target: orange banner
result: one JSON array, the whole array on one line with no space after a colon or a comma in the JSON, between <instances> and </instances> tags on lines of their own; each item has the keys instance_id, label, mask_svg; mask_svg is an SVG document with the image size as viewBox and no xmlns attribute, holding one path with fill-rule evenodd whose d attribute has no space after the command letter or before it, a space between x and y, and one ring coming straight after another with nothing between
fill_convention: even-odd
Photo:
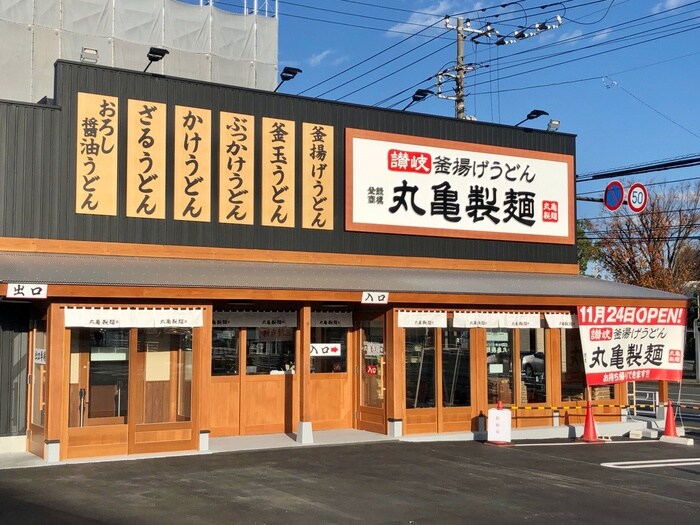
<instances>
[{"instance_id":1,"label":"orange banner","mask_svg":"<svg viewBox=\"0 0 700 525\"><path fill-rule=\"evenodd\" d=\"M117 216L117 170L118 148L117 140L118 130L118 98L79 92L77 103L76 185L76 213L113 216Z\"/></svg>"},{"instance_id":2,"label":"orange banner","mask_svg":"<svg viewBox=\"0 0 700 525\"><path fill-rule=\"evenodd\" d=\"M269 226L294 228L295 222L295 121L267 118L262 118L262 224Z\"/></svg>"},{"instance_id":3,"label":"orange banner","mask_svg":"<svg viewBox=\"0 0 700 525\"><path fill-rule=\"evenodd\" d=\"M219 222L224 223L253 225L254 221L254 117L250 115L220 112L219 175Z\"/></svg>"},{"instance_id":4,"label":"orange banner","mask_svg":"<svg viewBox=\"0 0 700 525\"><path fill-rule=\"evenodd\" d=\"M175 106L174 157L174 220L211 222L211 110L180 106Z\"/></svg>"},{"instance_id":5,"label":"orange banner","mask_svg":"<svg viewBox=\"0 0 700 525\"><path fill-rule=\"evenodd\" d=\"M126 216L156 219L165 219L166 213L166 104L129 99L128 104L127 166L126 205Z\"/></svg>"},{"instance_id":6,"label":"orange banner","mask_svg":"<svg viewBox=\"0 0 700 525\"><path fill-rule=\"evenodd\" d=\"M303 154L302 177L302 227L312 229L333 230L333 214L334 168L333 127L308 123L303 123L302 130L302 148Z\"/></svg>"}]
</instances>

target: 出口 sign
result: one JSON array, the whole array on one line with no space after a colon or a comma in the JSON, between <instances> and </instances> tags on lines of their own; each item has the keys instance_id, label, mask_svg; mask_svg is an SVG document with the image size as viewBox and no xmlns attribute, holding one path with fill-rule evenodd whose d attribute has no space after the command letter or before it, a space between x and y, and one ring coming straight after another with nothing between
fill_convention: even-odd
<instances>
[{"instance_id":1,"label":"\u51fa\u53e3 sign","mask_svg":"<svg viewBox=\"0 0 700 525\"><path fill-rule=\"evenodd\" d=\"M686 327L686 309L681 307L583 306L577 308L587 385L601 385L640 380L661 380L680 381L682 376L684 340Z\"/></svg>"},{"instance_id":2,"label":"\u51fa\u53e3 sign","mask_svg":"<svg viewBox=\"0 0 700 525\"><path fill-rule=\"evenodd\" d=\"M346 135L348 170L346 214L348 230L391 233L407 233L453 237L494 238L543 242L574 243L573 201L573 157L569 156L358 130L348 128Z\"/></svg>"}]
</instances>

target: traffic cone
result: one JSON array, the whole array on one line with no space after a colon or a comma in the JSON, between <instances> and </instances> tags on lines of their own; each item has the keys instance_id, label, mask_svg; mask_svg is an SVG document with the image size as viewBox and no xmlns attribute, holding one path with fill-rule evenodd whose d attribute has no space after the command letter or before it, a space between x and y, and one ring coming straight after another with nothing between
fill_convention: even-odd
<instances>
[{"instance_id":1,"label":"traffic cone","mask_svg":"<svg viewBox=\"0 0 700 525\"><path fill-rule=\"evenodd\" d=\"M594 419L590 400L588 399L586 409L586 415L583 436L582 434L581 440L585 442L596 443L602 442L597 435L597 431Z\"/></svg>"},{"instance_id":2,"label":"traffic cone","mask_svg":"<svg viewBox=\"0 0 700 525\"><path fill-rule=\"evenodd\" d=\"M672 401L668 400L665 423L664 436L678 438L675 422L675 417L672 405Z\"/></svg>"}]
</instances>

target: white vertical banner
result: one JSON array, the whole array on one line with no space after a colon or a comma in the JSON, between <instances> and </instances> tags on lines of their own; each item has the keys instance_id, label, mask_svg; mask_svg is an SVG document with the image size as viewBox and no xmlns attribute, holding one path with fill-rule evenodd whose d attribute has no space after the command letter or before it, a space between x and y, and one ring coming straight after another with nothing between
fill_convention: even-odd
<instances>
[{"instance_id":1,"label":"white vertical banner","mask_svg":"<svg viewBox=\"0 0 700 525\"><path fill-rule=\"evenodd\" d=\"M203 311L199 308L118 308L86 307L66 307L64 311L65 327L112 328L136 328L199 327L203 326Z\"/></svg>"},{"instance_id":2,"label":"white vertical banner","mask_svg":"<svg viewBox=\"0 0 700 525\"><path fill-rule=\"evenodd\" d=\"M575 314L567 313L544 313L545 319L549 328L564 328L569 329L574 328L578 328L578 319Z\"/></svg>"},{"instance_id":3,"label":"white vertical banner","mask_svg":"<svg viewBox=\"0 0 700 525\"><path fill-rule=\"evenodd\" d=\"M510 312L505 314L505 325L501 328L522 329L536 329L541 327L541 322L539 313L521 312Z\"/></svg>"},{"instance_id":4,"label":"white vertical banner","mask_svg":"<svg viewBox=\"0 0 700 525\"><path fill-rule=\"evenodd\" d=\"M533 329L541 327L540 313L535 312L454 312L453 325L456 328L509 328L514 329L523 328L528 328Z\"/></svg>"},{"instance_id":5,"label":"white vertical banner","mask_svg":"<svg viewBox=\"0 0 700 525\"><path fill-rule=\"evenodd\" d=\"M443 311L398 311L398 326L406 328L445 328L447 325L447 314Z\"/></svg>"},{"instance_id":6,"label":"white vertical banner","mask_svg":"<svg viewBox=\"0 0 700 525\"><path fill-rule=\"evenodd\" d=\"M285 328L293 328L297 326L297 313L292 311L215 311L213 314L213 327L252 327Z\"/></svg>"},{"instance_id":7,"label":"white vertical banner","mask_svg":"<svg viewBox=\"0 0 700 525\"><path fill-rule=\"evenodd\" d=\"M311 312L311 327L352 327L353 323L352 312Z\"/></svg>"}]
</instances>

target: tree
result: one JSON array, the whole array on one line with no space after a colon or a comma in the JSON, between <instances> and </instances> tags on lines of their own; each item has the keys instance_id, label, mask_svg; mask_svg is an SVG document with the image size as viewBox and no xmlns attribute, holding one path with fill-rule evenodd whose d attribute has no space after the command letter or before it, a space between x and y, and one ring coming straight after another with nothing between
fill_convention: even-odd
<instances>
[{"instance_id":1,"label":"tree","mask_svg":"<svg viewBox=\"0 0 700 525\"><path fill-rule=\"evenodd\" d=\"M591 231L593 227L589 220L584 219L577 222L576 226L577 252L580 271L581 274L586 274L588 263L596 258L596 249L587 232Z\"/></svg>"},{"instance_id":2,"label":"tree","mask_svg":"<svg viewBox=\"0 0 700 525\"><path fill-rule=\"evenodd\" d=\"M694 185L686 184L649 194L649 201L645 210L637 215L624 208L614 212L608 212L608 216L594 225L589 224L585 231L593 241L595 249L594 257L615 281L683 294L685 284L697 278L700 262L697 255L700 226L700 181Z\"/></svg>"}]
</instances>

